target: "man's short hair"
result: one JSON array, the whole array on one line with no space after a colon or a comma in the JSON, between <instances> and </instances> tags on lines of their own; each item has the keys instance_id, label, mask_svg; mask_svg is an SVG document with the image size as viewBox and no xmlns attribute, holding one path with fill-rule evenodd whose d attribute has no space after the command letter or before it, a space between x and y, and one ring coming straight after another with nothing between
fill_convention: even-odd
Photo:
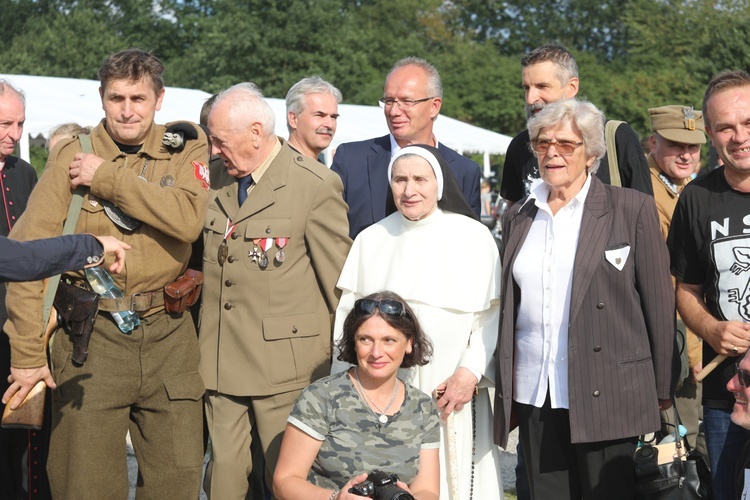
<instances>
[{"instance_id":1,"label":"man's short hair","mask_svg":"<svg viewBox=\"0 0 750 500\"><path fill-rule=\"evenodd\" d=\"M260 122L264 129L266 137L275 134L275 117L272 109L265 99L263 93L257 85L251 82L244 82L235 85L219 93L212 107L213 109L221 102L229 98L233 99L227 118L233 127L242 126L243 130L253 122Z\"/></svg>"},{"instance_id":2,"label":"man's short hair","mask_svg":"<svg viewBox=\"0 0 750 500\"><path fill-rule=\"evenodd\" d=\"M712 78L707 87L703 99L703 116L706 129L710 131L711 127L707 103L712 96L717 93L727 89L739 87L750 86L750 74L742 70L733 71L727 70L719 73Z\"/></svg>"},{"instance_id":3,"label":"man's short hair","mask_svg":"<svg viewBox=\"0 0 750 500\"><path fill-rule=\"evenodd\" d=\"M218 94L214 94L205 100L200 112L199 124L207 128L208 122L208 117L213 106L216 101Z\"/></svg>"},{"instance_id":4,"label":"man's short hair","mask_svg":"<svg viewBox=\"0 0 750 500\"><path fill-rule=\"evenodd\" d=\"M0 79L0 96L6 95L4 93L12 94L18 97L21 101L25 107L26 104L24 92L21 89L17 88L8 81L4 79Z\"/></svg>"},{"instance_id":5,"label":"man's short hair","mask_svg":"<svg viewBox=\"0 0 750 500\"><path fill-rule=\"evenodd\" d=\"M572 53L562 46L552 45L544 45L533 50L527 54L520 60L523 68L548 61L554 63L557 69L556 76L563 86L573 78L578 78L578 68L577 63Z\"/></svg>"},{"instance_id":6,"label":"man's short hair","mask_svg":"<svg viewBox=\"0 0 750 500\"><path fill-rule=\"evenodd\" d=\"M424 59L413 56L403 58L396 62L390 70L386 78L386 81L394 71L402 67L412 65L419 67L427 73L427 92L430 97L443 97L443 91L440 76L435 66Z\"/></svg>"},{"instance_id":7,"label":"man's short hair","mask_svg":"<svg viewBox=\"0 0 750 500\"><path fill-rule=\"evenodd\" d=\"M286 95L286 110L297 115L303 111L304 107L304 97L308 94L314 94L316 93L332 95L340 105L343 98L342 94L336 87L319 76L312 76L304 78L292 86Z\"/></svg>"},{"instance_id":8,"label":"man's short hair","mask_svg":"<svg viewBox=\"0 0 750 500\"><path fill-rule=\"evenodd\" d=\"M147 76L151 81L157 95L164 87L163 75L164 69L163 63L154 55L148 52L135 48L131 48L119 52L108 57L103 63L98 73L102 89L106 89L106 85L113 80L125 80L131 82L136 82Z\"/></svg>"}]
</instances>

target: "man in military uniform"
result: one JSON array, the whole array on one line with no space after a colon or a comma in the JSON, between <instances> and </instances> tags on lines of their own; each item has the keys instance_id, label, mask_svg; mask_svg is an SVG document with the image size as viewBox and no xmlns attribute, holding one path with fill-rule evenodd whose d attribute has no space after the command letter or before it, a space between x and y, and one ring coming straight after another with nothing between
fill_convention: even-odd
<instances>
[{"instance_id":1,"label":"man in military uniform","mask_svg":"<svg viewBox=\"0 0 750 500\"><path fill-rule=\"evenodd\" d=\"M338 114L338 105L342 99L342 94L336 87L318 76L304 78L291 87L286 96L287 126L290 134L288 143L294 150L314 159L319 159L320 155L331 143L336 131Z\"/></svg>"},{"instance_id":2,"label":"man in military uniform","mask_svg":"<svg viewBox=\"0 0 750 500\"><path fill-rule=\"evenodd\" d=\"M329 373L332 330L331 318L340 299L336 284L351 244L348 234L347 207L342 197L343 186L339 177L321 164L291 149L288 143L274 134L274 114L259 90L252 82L233 86L219 95L211 110L208 121L213 152L221 157L226 167L218 181L219 189L212 189L204 229L204 284L200 335L201 371L207 390L205 399L206 413L212 444L212 455L206 472L205 491L211 499L246 498L251 470L251 431L257 428L266 463L266 484L270 487L287 418L301 390L311 382ZM252 491L252 498L263 498L261 491Z\"/></svg>"},{"instance_id":3,"label":"man in military uniform","mask_svg":"<svg viewBox=\"0 0 750 500\"><path fill-rule=\"evenodd\" d=\"M650 138L650 152L647 157L662 232L666 241L673 213L680 194L698 168L700 161L701 145L706 142L704 123L701 111L696 111L691 106L670 105L648 109L652 134ZM691 372L682 382L675 394L675 402L681 421L688 431L687 437L691 448L706 452L704 441L698 441L702 386L695 381L694 377L702 368L702 340L686 327L678 317L678 328L686 337L679 342L682 346L687 340L686 359ZM662 417L671 423L674 419L672 409L662 413Z\"/></svg>"},{"instance_id":4,"label":"man in military uniform","mask_svg":"<svg viewBox=\"0 0 750 500\"><path fill-rule=\"evenodd\" d=\"M11 386L2 398L4 402L18 390L17 402L41 379L54 389L52 412L53 429L48 470L53 498L126 498L129 490L124 437L129 430L139 465L138 494L146 498L191 498L199 493L202 464L201 399L204 389L198 370L199 351L194 326L188 314L165 314L163 288L184 271L193 241L198 236L206 211L208 195L207 139L196 127L193 138L177 149L161 144L167 128L153 122L164 96L163 66L157 57L137 49L129 49L108 57L99 71L100 89L105 118L90 134L94 153L84 153L78 139L65 140L52 151L46 170L11 236L23 240L60 235L74 188L87 187L75 232L114 236L132 246L125 271L114 278L125 299L102 299L84 366L71 362L72 340L61 330L56 331L51 346L52 373L47 367L42 337L42 281L9 285L7 304L10 321L5 325L11 341ZM127 334L119 330L109 312L104 311L136 310L141 324Z\"/></svg>"}]
</instances>

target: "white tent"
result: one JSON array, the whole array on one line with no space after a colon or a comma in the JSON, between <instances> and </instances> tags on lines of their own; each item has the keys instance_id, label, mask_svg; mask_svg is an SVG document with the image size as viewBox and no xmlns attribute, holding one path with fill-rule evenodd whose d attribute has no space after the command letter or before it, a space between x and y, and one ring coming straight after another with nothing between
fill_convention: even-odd
<instances>
[{"instance_id":1,"label":"white tent","mask_svg":"<svg viewBox=\"0 0 750 500\"><path fill-rule=\"evenodd\" d=\"M21 156L28 161L29 155L29 137L46 136L51 128L64 122L75 122L82 125L96 125L103 116L99 94L99 82L92 80L37 76L0 74L0 78L7 80L26 94L26 116L25 133L20 145ZM490 154L504 154L510 142L510 137L467 124L445 116L440 116L435 124L435 134L438 141L462 153L483 153L484 175L490 176ZM326 162L330 165L332 158L331 150L340 144L385 135L388 131L382 110L377 106L341 104L339 108L340 117L332 147L325 152ZM168 87L161 110L156 114L156 122L163 123L185 119L197 122L202 104L211 94L198 90ZM276 134L287 138L285 103L283 99L268 98L276 118Z\"/></svg>"}]
</instances>

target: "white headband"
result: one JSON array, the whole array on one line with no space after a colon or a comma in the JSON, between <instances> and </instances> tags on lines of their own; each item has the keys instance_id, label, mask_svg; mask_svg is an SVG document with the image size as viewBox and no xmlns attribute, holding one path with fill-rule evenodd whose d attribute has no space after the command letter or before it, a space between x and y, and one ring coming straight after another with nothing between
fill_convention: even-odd
<instances>
[{"instance_id":1,"label":"white headband","mask_svg":"<svg viewBox=\"0 0 750 500\"><path fill-rule=\"evenodd\" d=\"M438 191L437 196L438 201L442 199L444 181L443 180L442 170L436 157L426 149L418 146L407 146L407 147L400 149L392 158L389 164L387 173L389 185L392 185L392 171L394 163L400 158L406 155L416 155L426 160L433 170L436 178Z\"/></svg>"}]
</instances>

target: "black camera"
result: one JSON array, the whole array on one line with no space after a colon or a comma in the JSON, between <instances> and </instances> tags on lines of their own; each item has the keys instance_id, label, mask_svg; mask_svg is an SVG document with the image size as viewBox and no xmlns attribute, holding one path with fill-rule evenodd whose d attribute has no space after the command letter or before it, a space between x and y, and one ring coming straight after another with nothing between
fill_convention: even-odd
<instances>
[{"instance_id":1,"label":"black camera","mask_svg":"<svg viewBox=\"0 0 750 500\"><path fill-rule=\"evenodd\" d=\"M414 500L413 496L405 490L397 486L398 476L394 474L389 474L375 469L373 472L369 473L367 479L349 489L349 493L365 497L369 497L375 500Z\"/></svg>"}]
</instances>

